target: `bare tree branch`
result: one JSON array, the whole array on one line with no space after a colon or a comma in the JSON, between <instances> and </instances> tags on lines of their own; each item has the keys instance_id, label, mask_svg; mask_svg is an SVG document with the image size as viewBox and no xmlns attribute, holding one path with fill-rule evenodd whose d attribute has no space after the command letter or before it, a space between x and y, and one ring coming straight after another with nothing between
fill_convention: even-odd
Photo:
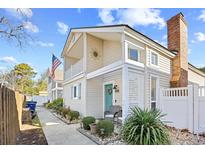
<instances>
[{"instance_id":1,"label":"bare tree branch","mask_svg":"<svg viewBox=\"0 0 205 154\"><path fill-rule=\"evenodd\" d=\"M30 41L28 40L33 40L32 36L26 31L25 26L23 22L28 20L27 16L23 14L23 13L20 8L16 10L24 17L24 21L22 21L21 19L18 23L15 23L15 24L6 17L4 16L0 17L0 37L7 40L11 41L16 42L17 46L20 46L18 47L22 48Z\"/></svg>"}]
</instances>

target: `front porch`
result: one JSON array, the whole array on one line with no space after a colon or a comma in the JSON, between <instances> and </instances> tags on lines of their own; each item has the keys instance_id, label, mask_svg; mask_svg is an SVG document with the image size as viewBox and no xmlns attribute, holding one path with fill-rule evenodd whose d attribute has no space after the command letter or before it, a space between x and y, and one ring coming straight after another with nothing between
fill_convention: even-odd
<instances>
[{"instance_id":1,"label":"front porch","mask_svg":"<svg viewBox=\"0 0 205 154\"><path fill-rule=\"evenodd\" d=\"M86 106L86 110L87 116L91 115L97 118L98 119L106 118L111 119L115 118L110 116L114 114L111 112L109 113L111 107L118 107L115 109L117 113L117 110L122 111L122 69L119 69L105 74L102 74L96 77L89 79L87 79ZM106 112L106 116L105 118L105 114Z\"/></svg>"}]
</instances>

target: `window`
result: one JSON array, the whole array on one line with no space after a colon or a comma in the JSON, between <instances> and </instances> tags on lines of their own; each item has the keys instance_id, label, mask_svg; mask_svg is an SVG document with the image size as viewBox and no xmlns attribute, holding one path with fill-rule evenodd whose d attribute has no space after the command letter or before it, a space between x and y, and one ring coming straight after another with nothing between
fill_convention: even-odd
<instances>
[{"instance_id":1,"label":"window","mask_svg":"<svg viewBox=\"0 0 205 154\"><path fill-rule=\"evenodd\" d=\"M156 109L157 95L157 78L153 77L151 77L151 109L155 110Z\"/></svg>"},{"instance_id":2,"label":"window","mask_svg":"<svg viewBox=\"0 0 205 154\"><path fill-rule=\"evenodd\" d=\"M137 49L133 49L129 48L128 52L129 50L128 54L128 58L135 61L139 61L139 51Z\"/></svg>"},{"instance_id":3,"label":"window","mask_svg":"<svg viewBox=\"0 0 205 154\"><path fill-rule=\"evenodd\" d=\"M156 65L157 67L158 63L158 55L155 53L151 52L151 64Z\"/></svg>"},{"instance_id":4,"label":"window","mask_svg":"<svg viewBox=\"0 0 205 154\"><path fill-rule=\"evenodd\" d=\"M73 85L71 88L71 93L72 99L80 99L81 97L81 83L79 84Z\"/></svg>"}]
</instances>

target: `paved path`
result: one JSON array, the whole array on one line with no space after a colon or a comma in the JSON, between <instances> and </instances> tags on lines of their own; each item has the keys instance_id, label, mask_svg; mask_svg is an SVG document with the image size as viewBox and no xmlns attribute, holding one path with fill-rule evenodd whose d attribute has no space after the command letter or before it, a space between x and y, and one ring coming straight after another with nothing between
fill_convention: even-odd
<instances>
[{"instance_id":1,"label":"paved path","mask_svg":"<svg viewBox=\"0 0 205 154\"><path fill-rule=\"evenodd\" d=\"M56 117L48 110L43 107L37 107L37 112L45 135L48 143L50 145L95 145L95 143L80 133L75 129L79 127L79 124L74 124L68 125L63 122Z\"/></svg>"}]
</instances>

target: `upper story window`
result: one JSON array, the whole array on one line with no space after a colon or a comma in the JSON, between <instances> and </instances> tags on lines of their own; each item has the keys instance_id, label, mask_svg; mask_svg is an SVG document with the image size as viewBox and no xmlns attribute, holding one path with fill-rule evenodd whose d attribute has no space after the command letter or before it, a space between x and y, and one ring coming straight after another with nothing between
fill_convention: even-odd
<instances>
[{"instance_id":1,"label":"upper story window","mask_svg":"<svg viewBox=\"0 0 205 154\"><path fill-rule=\"evenodd\" d=\"M154 65L158 66L158 54L157 54L153 52L151 52L151 64Z\"/></svg>"},{"instance_id":2,"label":"upper story window","mask_svg":"<svg viewBox=\"0 0 205 154\"><path fill-rule=\"evenodd\" d=\"M128 51L128 58L135 61L139 62L140 58L140 55L138 50L137 49L129 48Z\"/></svg>"}]
</instances>

